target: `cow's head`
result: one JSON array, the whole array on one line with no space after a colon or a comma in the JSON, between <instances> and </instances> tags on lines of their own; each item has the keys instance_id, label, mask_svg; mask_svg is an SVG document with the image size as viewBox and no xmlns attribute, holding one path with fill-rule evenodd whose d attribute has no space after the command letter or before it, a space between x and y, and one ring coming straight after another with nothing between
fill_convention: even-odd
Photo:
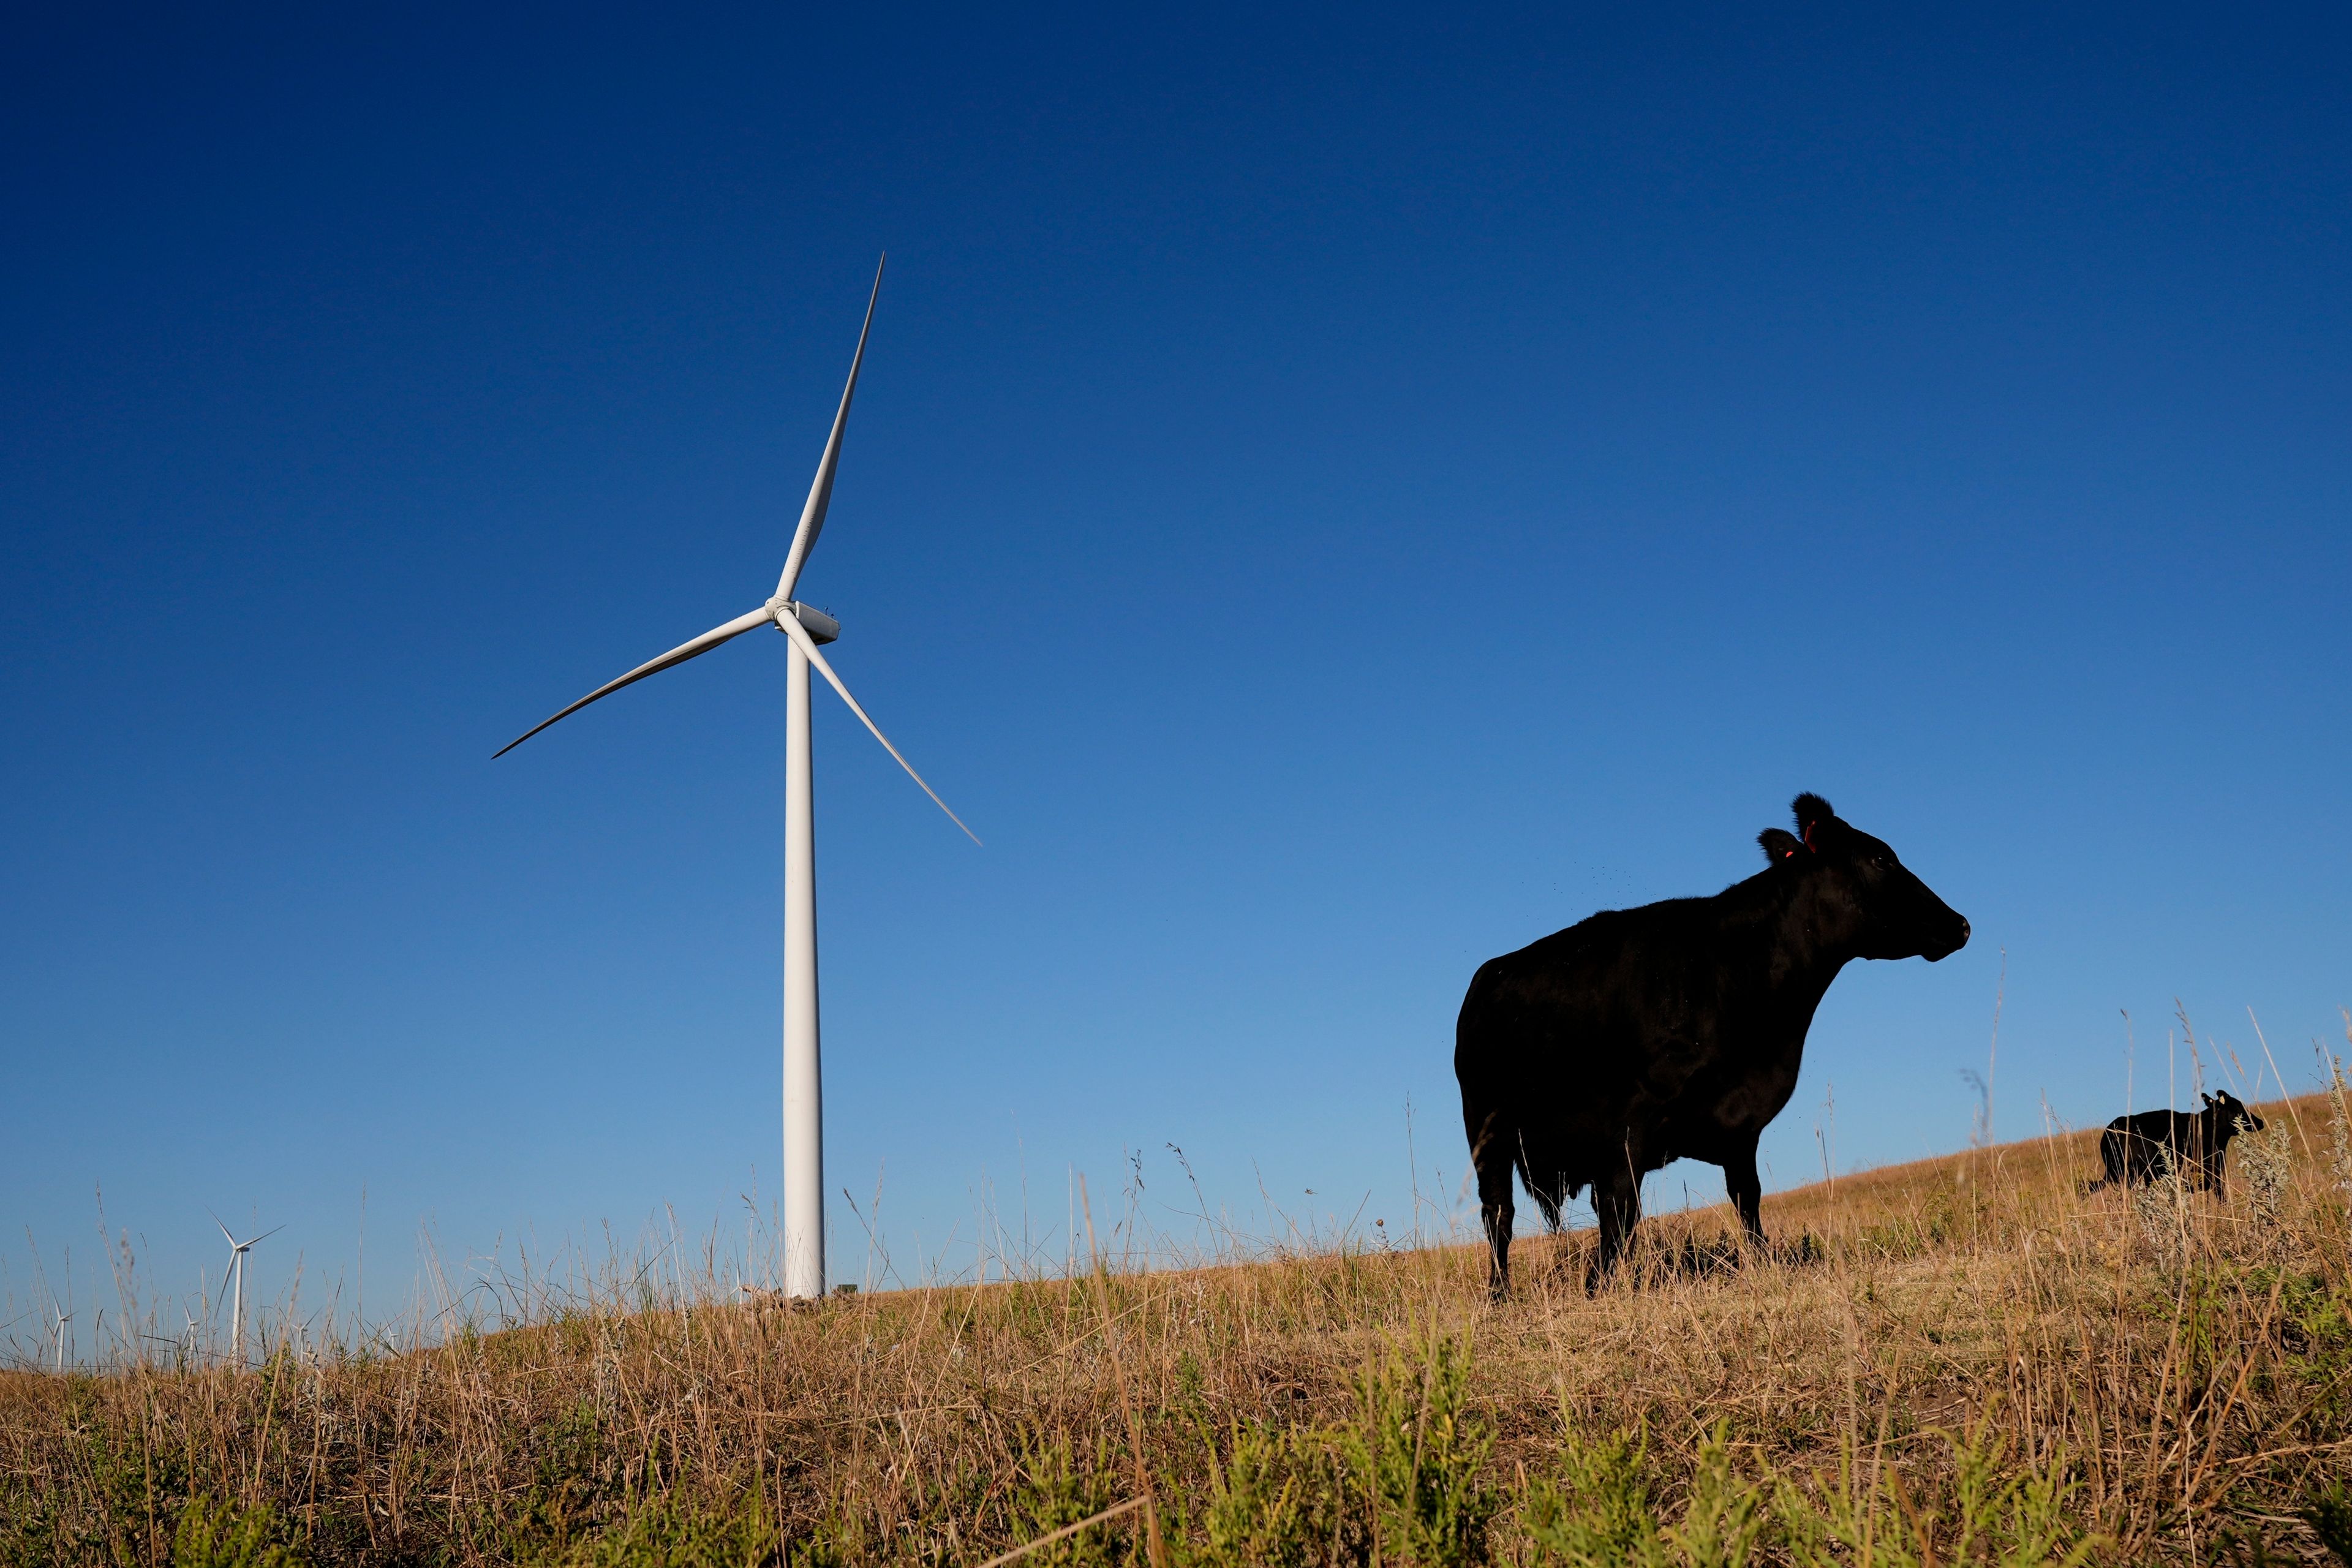
<instances>
[{"instance_id":1,"label":"cow's head","mask_svg":"<svg viewBox=\"0 0 2352 1568\"><path fill-rule=\"evenodd\" d=\"M2248 1131L2263 1131L2266 1123L2229 1091L2225 1090L2218 1095L2207 1094L2201 1096L2203 1103L2221 1129L2223 1141L2242 1123Z\"/></svg>"},{"instance_id":2,"label":"cow's head","mask_svg":"<svg viewBox=\"0 0 2352 1568\"><path fill-rule=\"evenodd\" d=\"M1844 822L1823 798L1809 793L1798 795L1793 805L1798 834L1770 828L1759 837L1769 860L1815 880L1815 892L1830 905L1832 924L1849 931L1857 955L1874 960L1922 956L1937 962L1967 944L1969 924L1903 865L1890 846Z\"/></svg>"}]
</instances>

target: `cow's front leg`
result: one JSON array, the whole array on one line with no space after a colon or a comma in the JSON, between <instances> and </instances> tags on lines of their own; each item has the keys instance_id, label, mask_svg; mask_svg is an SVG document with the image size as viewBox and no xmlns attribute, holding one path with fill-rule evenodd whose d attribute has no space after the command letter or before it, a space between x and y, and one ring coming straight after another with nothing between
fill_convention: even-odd
<instances>
[{"instance_id":1,"label":"cow's front leg","mask_svg":"<svg viewBox=\"0 0 2352 1568\"><path fill-rule=\"evenodd\" d=\"M1738 1214L1748 1239L1759 1249L1766 1247L1767 1240L1760 1218L1761 1185L1756 1161L1756 1143L1751 1140L1744 1149L1730 1155L1723 1163L1727 1193Z\"/></svg>"}]
</instances>

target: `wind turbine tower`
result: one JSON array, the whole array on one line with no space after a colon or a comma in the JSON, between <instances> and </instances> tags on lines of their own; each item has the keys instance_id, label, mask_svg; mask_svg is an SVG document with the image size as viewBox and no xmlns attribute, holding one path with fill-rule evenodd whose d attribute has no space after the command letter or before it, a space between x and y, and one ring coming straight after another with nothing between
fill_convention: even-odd
<instances>
[{"instance_id":1,"label":"wind turbine tower","mask_svg":"<svg viewBox=\"0 0 2352 1568\"><path fill-rule=\"evenodd\" d=\"M824 1295L823 1131L814 842L810 672L813 666L915 783L978 845L979 841L884 735L818 649L839 637L839 622L792 596L824 525L883 271L878 267L846 384L774 593L764 604L655 658L580 699L498 751L498 757L583 707L618 689L691 658L759 626L772 625L788 638L785 718L785 887L782 1026L785 1290L793 1298L815 1299Z\"/></svg>"}]
</instances>

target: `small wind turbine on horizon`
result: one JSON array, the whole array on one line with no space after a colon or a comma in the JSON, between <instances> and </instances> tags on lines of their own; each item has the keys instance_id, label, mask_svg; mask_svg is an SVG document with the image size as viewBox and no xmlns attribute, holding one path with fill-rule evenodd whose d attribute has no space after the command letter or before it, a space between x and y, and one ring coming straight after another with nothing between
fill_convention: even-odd
<instances>
[{"instance_id":1,"label":"small wind turbine on horizon","mask_svg":"<svg viewBox=\"0 0 2352 1568\"><path fill-rule=\"evenodd\" d=\"M817 649L839 637L837 620L793 598L793 589L823 528L882 276L879 264L846 384L774 593L764 604L649 661L576 700L493 754L499 757L589 703L765 625L774 625L789 640L786 693L785 884L782 1026L785 1294L813 1300L825 1294L823 1128L814 887L810 668L813 665L895 761L976 845L980 841L887 738Z\"/></svg>"},{"instance_id":2,"label":"small wind turbine on horizon","mask_svg":"<svg viewBox=\"0 0 2352 1568\"><path fill-rule=\"evenodd\" d=\"M232 1248L232 1265L224 1281L224 1292L232 1295L232 1360L242 1366L243 1283L247 1254L260 1242L286 1227L282 1225L240 1243L228 1231L216 1214L213 1214L216 1226ZM214 1308L217 1311L217 1297Z\"/></svg>"},{"instance_id":3,"label":"small wind turbine on horizon","mask_svg":"<svg viewBox=\"0 0 2352 1568\"><path fill-rule=\"evenodd\" d=\"M55 1370L61 1374L65 1366L66 1325L72 1321L73 1313L60 1310L53 1300L51 1308L57 1321L54 1331L55 1340Z\"/></svg>"}]
</instances>

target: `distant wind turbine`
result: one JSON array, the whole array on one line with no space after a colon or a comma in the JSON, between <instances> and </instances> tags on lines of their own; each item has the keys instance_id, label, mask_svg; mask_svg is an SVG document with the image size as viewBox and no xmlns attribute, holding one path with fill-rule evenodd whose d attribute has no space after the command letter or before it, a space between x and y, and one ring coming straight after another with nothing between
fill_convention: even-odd
<instances>
[{"instance_id":1,"label":"distant wind turbine","mask_svg":"<svg viewBox=\"0 0 2352 1568\"><path fill-rule=\"evenodd\" d=\"M223 1288L232 1294L232 1359L239 1367L244 1364L242 1346L243 1310L243 1281L247 1254L259 1242L285 1228L283 1225L239 1243L228 1231L215 1213L215 1225L232 1247L232 1264Z\"/></svg>"},{"instance_id":2,"label":"distant wind turbine","mask_svg":"<svg viewBox=\"0 0 2352 1568\"><path fill-rule=\"evenodd\" d=\"M56 1318L55 1337L55 1359L56 1370L61 1374L64 1369L66 1340L65 1326L71 1321L73 1314L60 1310L53 1300L52 1309Z\"/></svg>"},{"instance_id":3,"label":"distant wind turbine","mask_svg":"<svg viewBox=\"0 0 2352 1568\"><path fill-rule=\"evenodd\" d=\"M588 704L762 626L773 625L789 638L786 723L786 816L783 980L783 1100L785 1294L813 1300L824 1294L823 1131L814 856L810 669L813 665L892 757L966 835L980 842L877 726L817 649L838 638L839 623L791 595L824 525L882 275L879 265L846 385L774 593L761 606L724 623L593 691L499 750L498 757Z\"/></svg>"}]
</instances>

